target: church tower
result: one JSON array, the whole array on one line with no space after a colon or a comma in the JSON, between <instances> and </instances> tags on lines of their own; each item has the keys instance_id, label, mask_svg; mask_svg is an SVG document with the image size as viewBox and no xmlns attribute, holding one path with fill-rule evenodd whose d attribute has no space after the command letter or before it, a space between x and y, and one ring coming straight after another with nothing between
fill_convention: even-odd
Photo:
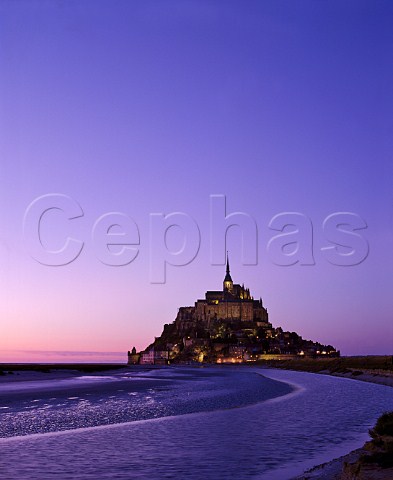
<instances>
[{"instance_id":1,"label":"church tower","mask_svg":"<svg viewBox=\"0 0 393 480\"><path fill-rule=\"evenodd\" d=\"M227 254L226 273L223 284L223 288L224 292L232 292L233 288L233 282L230 273L229 263L228 252Z\"/></svg>"}]
</instances>

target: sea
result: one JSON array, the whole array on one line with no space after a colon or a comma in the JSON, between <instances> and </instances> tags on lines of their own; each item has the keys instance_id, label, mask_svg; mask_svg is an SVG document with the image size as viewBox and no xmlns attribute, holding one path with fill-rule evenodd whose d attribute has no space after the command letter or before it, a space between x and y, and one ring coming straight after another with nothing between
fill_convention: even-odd
<instances>
[{"instance_id":1,"label":"sea","mask_svg":"<svg viewBox=\"0 0 393 480\"><path fill-rule=\"evenodd\" d=\"M171 366L159 368L134 367L101 375L81 374L50 379L43 378L17 382L1 381L0 389L0 480L142 479L147 480L175 479L206 480L290 480L307 469L347 453L363 445L368 437L368 431L383 412L393 410L393 391L391 387L324 375L244 366Z\"/></svg>"}]
</instances>

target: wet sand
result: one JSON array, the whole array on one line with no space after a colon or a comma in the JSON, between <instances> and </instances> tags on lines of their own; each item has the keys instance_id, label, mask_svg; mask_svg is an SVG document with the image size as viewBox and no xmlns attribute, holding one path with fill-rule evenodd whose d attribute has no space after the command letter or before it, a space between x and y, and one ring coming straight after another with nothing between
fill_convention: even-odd
<instances>
[{"instance_id":1,"label":"wet sand","mask_svg":"<svg viewBox=\"0 0 393 480\"><path fill-rule=\"evenodd\" d=\"M344 466L345 462L350 463L357 461L359 457L364 451L363 449L358 449L353 451L348 454L338 458L326 463L316 466L308 470L301 475L294 478L293 480L341 480L342 478Z\"/></svg>"}]
</instances>

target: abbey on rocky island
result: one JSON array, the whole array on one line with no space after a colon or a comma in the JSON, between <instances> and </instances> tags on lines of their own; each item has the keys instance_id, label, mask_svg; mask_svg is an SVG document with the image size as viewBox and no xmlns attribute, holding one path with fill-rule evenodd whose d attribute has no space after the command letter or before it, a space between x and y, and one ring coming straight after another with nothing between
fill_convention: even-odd
<instances>
[{"instance_id":1,"label":"abbey on rocky island","mask_svg":"<svg viewBox=\"0 0 393 480\"><path fill-rule=\"evenodd\" d=\"M204 299L197 300L193 306L180 307L175 322L165 325L162 334L142 352L137 353L135 347L128 354L128 364L166 364L172 362L187 362L236 363L259 360L323 355L336 356L340 354L331 346L304 340L296 332L284 332L281 327L273 328L268 318L268 312L261 299L255 300L248 289L242 285L233 283L230 272L229 259L227 254L226 271L222 290L207 291Z\"/></svg>"}]
</instances>

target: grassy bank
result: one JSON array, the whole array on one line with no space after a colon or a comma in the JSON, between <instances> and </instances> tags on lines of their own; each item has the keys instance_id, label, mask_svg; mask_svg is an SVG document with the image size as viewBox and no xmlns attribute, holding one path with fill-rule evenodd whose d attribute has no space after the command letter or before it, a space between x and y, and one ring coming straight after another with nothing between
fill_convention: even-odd
<instances>
[{"instance_id":1,"label":"grassy bank","mask_svg":"<svg viewBox=\"0 0 393 480\"><path fill-rule=\"evenodd\" d=\"M365 372L386 374L393 373L393 356L355 356L353 357L325 358L305 358L282 360L262 360L257 362L257 364L274 368L278 368L303 371L316 373L323 372L342 374L350 373L356 376L357 370L360 374Z\"/></svg>"}]
</instances>

